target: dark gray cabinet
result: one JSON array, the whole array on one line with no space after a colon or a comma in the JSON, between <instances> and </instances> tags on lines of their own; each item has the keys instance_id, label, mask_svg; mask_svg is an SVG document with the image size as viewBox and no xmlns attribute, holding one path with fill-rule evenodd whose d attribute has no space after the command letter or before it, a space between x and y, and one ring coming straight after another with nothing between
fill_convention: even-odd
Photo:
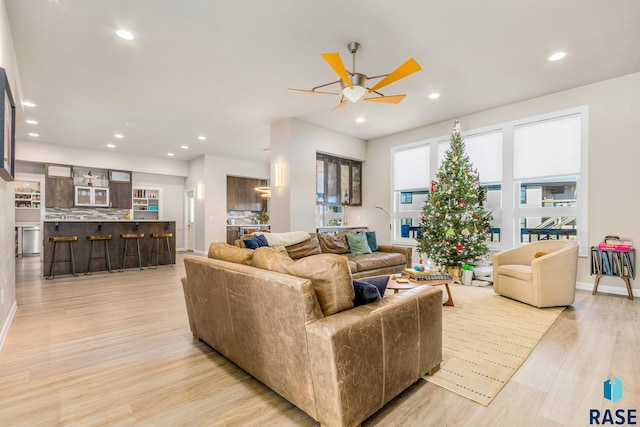
<instances>
[{"instance_id":1,"label":"dark gray cabinet","mask_svg":"<svg viewBox=\"0 0 640 427\"><path fill-rule=\"evenodd\" d=\"M128 209L132 209L132 183L116 182L110 181L109 184L110 202L112 208Z\"/></svg>"},{"instance_id":2,"label":"dark gray cabinet","mask_svg":"<svg viewBox=\"0 0 640 427\"><path fill-rule=\"evenodd\" d=\"M47 177L45 180L45 208L72 208L74 205L74 184L72 178L51 178Z\"/></svg>"}]
</instances>

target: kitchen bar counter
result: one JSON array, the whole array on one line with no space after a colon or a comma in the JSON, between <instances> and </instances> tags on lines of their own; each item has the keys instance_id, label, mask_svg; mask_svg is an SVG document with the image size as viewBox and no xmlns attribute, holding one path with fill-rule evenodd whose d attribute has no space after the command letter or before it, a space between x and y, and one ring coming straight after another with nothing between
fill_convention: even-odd
<instances>
[{"instance_id":1,"label":"kitchen bar counter","mask_svg":"<svg viewBox=\"0 0 640 427\"><path fill-rule=\"evenodd\" d=\"M175 263L175 244L176 228L175 221L142 220L70 220L48 219L44 221L43 228L43 276L48 275L53 251L53 242L49 242L49 237L62 236L78 236L78 241L71 243L74 253L76 273L85 273L88 269L90 243L86 237L92 235L112 235L109 245L109 250L112 271L117 270L121 267L125 241L119 237L124 233L144 233L144 238L140 239L140 248L143 267L149 265L151 253L155 239L151 238L151 233L172 233L173 237L169 239L172 259ZM127 257L125 268L133 268L138 266L137 252L133 238L127 249ZM71 263L56 263L54 267L55 276L71 274ZM58 243L56 256L58 260L69 259L67 243ZM92 268L94 272L107 270L105 260L93 260ZM103 256L104 243L96 241L94 245L94 256ZM162 253L163 247L160 247L160 253L159 264L163 262ZM165 245L164 239L160 239L160 245ZM155 255L153 261L155 266Z\"/></svg>"}]
</instances>

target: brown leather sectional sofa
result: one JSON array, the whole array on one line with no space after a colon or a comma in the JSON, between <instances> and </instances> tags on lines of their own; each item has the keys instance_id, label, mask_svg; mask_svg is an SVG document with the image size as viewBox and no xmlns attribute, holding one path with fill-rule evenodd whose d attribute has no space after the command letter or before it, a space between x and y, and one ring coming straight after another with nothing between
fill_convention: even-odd
<instances>
[{"instance_id":1,"label":"brown leather sectional sofa","mask_svg":"<svg viewBox=\"0 0 640 427\"><path fill-rule=\"evenodd\" d=\"M208 257L186 257L185 262L187 276L182 279L190 327L195 337L203 341L322 424L328 426L356 426L424 375L437 370L442 358L442 296L440 288L425 286L385 297L377 302L353 308L352 277L346 257L333 254L314 255L295 261L273 248L244 249L222 243L213 243Z\"/></svg>"},{"instance_id":2,"label":"brown leather sectional sofa","mask_svg":"<svg viewBox=\"0 0 640 427\"><path fill-rule=\"evenodd\" d=\"M368 277L400 273L407 267L412 267L412 249L408 247L385 245L378 245L378 250L368 254L351 254L346 237L346 233L355 233L359 230L353 230L335 234L321 233L310 233L310 237L306 241L290 246L285 246L288 256L295 260L318 254L334 254L346 256L353 279ZM246 234L233 243L239 247L245 247L244 240L253 237L253 234Z\"/></svg>"}]
</instances>

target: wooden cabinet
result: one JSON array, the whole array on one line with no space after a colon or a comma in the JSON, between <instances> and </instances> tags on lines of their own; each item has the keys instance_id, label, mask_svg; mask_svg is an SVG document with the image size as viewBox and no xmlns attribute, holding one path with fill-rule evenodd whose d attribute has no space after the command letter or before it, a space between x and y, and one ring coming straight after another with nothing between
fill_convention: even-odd
<instances>
[{"instance_id":1,"label":"wooden cabinet","mask_svg":"<svg viewBox=\"0 0 640 427\"><path fill-rule=\"evenodd\" d=\"M50 208L72 208L74 204L74 184L72 178L45 178L45 207Z\"/></svg>"},{"instance_id":2,"label":"wooden cabinet","mask_svg":"<svg viewBox=\"0 0 640 427\"><path fill-rule=\"evenodd\" d=\"M362 162L318 153L316 159L316 202L319 204L335 204L355 206L361 206L362 202Z\"/></svg>"},{"instance_id":3,"label":"wooden cabinet","mask_svg":"<svg viewBox=\"0 0 640 427\"><path fill-rule=\"evenodd\" d=\"M112 208L127 209L132 209L132 194L131 171L109 170L109 181L110 201L110 205Z\"/></svg>"},{"instance_id":4,"label":"wooden cabinet","mask_svg":"<svg viewBox=\"0 0 640 427\"><path fill-rule=\"evenodd\" d=\"M227 176L227 210L244 211L253 211L258 212L267 209L266 199L262 197L262 193L256 191L255 188L267 186L267 181L259 179Z\"/></svg>"},{"instance_id":5,"label":"wooden cabinet","mask_svg":"<svg viewBox=\"0 0 640 427\"><path fill-rule=\"evenodd\" d=\"M231 245L233 245L235 241L236 239L237 241L240 237L240 227L238 226L227 226L227 243Z\"/></svg>"}]
</instances>

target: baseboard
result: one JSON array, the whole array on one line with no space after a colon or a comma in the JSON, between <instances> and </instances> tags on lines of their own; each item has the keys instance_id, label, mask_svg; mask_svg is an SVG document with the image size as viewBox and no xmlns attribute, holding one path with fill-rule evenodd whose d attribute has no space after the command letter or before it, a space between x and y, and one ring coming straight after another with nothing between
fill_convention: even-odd
<instances>
[{"instance_id":1,"label":"baseboard","mask_svg":"<svg viewBox=\"0 0 640 427\"><path fill-rule=\"evenodd\" d=\"M206 256L208 255L208 251L202 250L194 250L194 253L197 254Z\"/></svg>"},{"instance_id":2,"label":"baseboard","mask_svg":"<svg viewBox=\"0 0 640 427\"><path fill-rule=\"evenodd\" d=\"M621 279L620 281L621 287L616 286L604 285L601 282L598 286L598 293L600 293L629 296L626 287ZM576 288L592 292L594 287L593 283L583 282L576 282ZM640 289L634 288L632 286L632 295L635 297L640 297Z\"/></svg>"},{"instance_id":3,"label":"baseboard","mask_svg":"<svg viewBox=\"0 0 640 427\"><path fill-rule=\"evenodd\" d=\"M182 247L180 248L176 248L176 252L185 252L186 250L186 249Z\"/></svg>"},{"instance_id":4,"label":"baseboard","mask_svg":"<svg viewBox=\"0 0 640 427\"><path fill-rule=\"evenodd\" d=\"M2 351L3 345L8 334L9 328L11 324L17 310L17 303L18 302L14 301L8 316L0 332L0 352Z\"/></svg>"}]
</instances>

